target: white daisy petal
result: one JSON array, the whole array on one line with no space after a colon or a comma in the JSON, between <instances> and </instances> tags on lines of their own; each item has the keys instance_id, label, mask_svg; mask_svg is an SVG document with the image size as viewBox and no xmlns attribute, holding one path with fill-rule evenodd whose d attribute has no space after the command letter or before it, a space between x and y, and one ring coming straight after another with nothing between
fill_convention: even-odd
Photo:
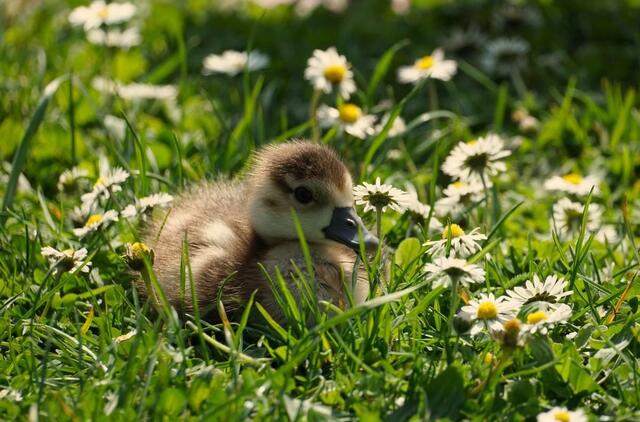
<instances>
[{"instance_id":1,"label":"white daisy petal","mask_svg":"<svg viewBox=\"0 0 640 422\"><path fill-rule=\"evenodd\" d=\"M456 145L444 162L442 166L442 171L454 178L469 183L480 183L484 180L485 184L494 176L506 170L506 164L501 160L510 155L510 151L504 149L504 144L501 138L493 133L488 135L466 143L461 142Z\"/></svg>"},{"instance_id":2,"label":"white daisy petal","mask_svg":"<svg viewBox=\"0 0 640 422\"><path fill-rule=\"evenodd\" d=\"M599 189L600 179L595 176L587 176L583 177L576 173L570 173L563 176L553 176L543 184L546 190L563 192L580 196L587 196L593 188L593 194L595 195L599 194Z\"/></svg>"},{"instance_id":3,"label":"white daisy petal","mask_svg":"<svg viewBox=\"0 0 640 422\"><path fill-rule=\"evenodd\" d=\"M348 99L352 93L356 92L356 86L353 77L353 73L350 69L351 66L344 56L339 54L334 46L326 50L314 50L313 54L308 60L304 75L305 79L309 80L315 89L329 94L333 89L337 89L344 99Z\"/></svg>"},{"instance_id":4,"label":"white daisy petal","mask_svg":"<svg viewBox=\"0 0 640 422\"><path fill-rule=\"evenodd\" d=\"M441 257L437 257L432 262L425 265L424 270L427 275L427 279L432 281L434 288L439 286L450 287L453 279L463 285L466 285L483 282L485 277L485 272L483 268L475 264L470 264L464 259Z\"/></svg>"},{"instance_id":5,"label":"white daisy petal","mask_svg":"<svg viewBox=\"0 0 640 422\"><path fill-rule=\"evenodd\" d=\"M213 54L206 56L203 62L203 73L206 75L217 73L225 74L230 76L234 76L243 72L246 68L249 72L262 69L268 66L270 61L268 56L258 51L242 52L232 50L228 50L219 55Z\"/></svg>"},{"instance_id":6,"label":"white daisy petal","mask_svg":"<svg viewBox=\"0 0 640 422\"><path fill-rule=\"evenodd\" d=\"M402 83L416 83L424 79L430 78L445 81L449 80L457 73L457 63L453 60L445 60L442 49L437 49L430 55L424 56L415 61L412 66L403 66L398 69L398 80Z\"/></svg>"},{"instance_id":7,"label":"white daisy petal","mask_svg":"<svg viewBox=\"0 0 640 422\"><path fill-rule=\"evenodd\" d=\"M321 127L328 127L337 126L340 131L343 131L359 139L364 139L376 133L374 127L376 121L376 117L372 115L364 114L361 108L352 103L346 103L335 108L324 105L318 106L317 117Z\"/></svg>"},{"instance_id":8,"label":"white daisy petal","mask_svg":"<svg viewBox=\"0 0 640 422\"><path fill-rule=\"evenodd\" d=\"M110 25L125 22L131 19L136 14L136 6L128 2L120 3L114 2L108 4L101 0L93 1L89 6L81 6L73 9L69 16L69 22L73 25L79 26L82 25L86 31L105 25Z\"/></svg>"},{"instance_id":9,"label":"white daisy petal","mask_svg":"<svg viewBox=\"0 0 640 422\"><path fill-rule=\"evenodd\" d=\"M582 409L578 409L573 411L568 410L566 407L552 407L549 411L541 413L537 415L537 422L588 422L588 418Z\"/></svg>"},{"instance_id":10,"label":"white daisy petal","mask_svg":"<svg viewBox=\"0 0 640 422\"><path fill-rule=\"evenodd\" d=\"M364 205L364 211L366 212L370 210L375 211L379 206L382 212L390 208L398 212L404 212L407 203L412 199L407 193L388 184L381 184L380 178L376 178L375 184L364 182L360 185L354 187L353 194L356 205Z\"/></svg>"}]
</instances>

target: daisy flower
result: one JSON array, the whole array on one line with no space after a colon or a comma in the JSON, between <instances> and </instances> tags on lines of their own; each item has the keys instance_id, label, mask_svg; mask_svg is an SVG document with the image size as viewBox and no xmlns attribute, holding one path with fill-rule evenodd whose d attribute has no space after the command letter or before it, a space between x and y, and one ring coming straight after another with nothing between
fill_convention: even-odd
<instances>
[{"instance_id":1,"label":"daisy flower","mask_svg":"<svg viewBox=\"0 0 640 422\"><path fill-rule=\"evenodd\" d=\"M353 77L353 73L350 69L351 65L346 59L346 57L338 53L334 46L324 51L316 49L308 60L304 75L305 79L309 80L315 89L329 94L334 88L338 90L340 94L344 99L348 99L352 93L356 92L356 86Z\"/></svg>"},{"instance_id":2,"label":"daisy flower","mask_svg":"<svg viewBox=\"0 0 640 422\"><path fill-rule=\"evenodd\" d=\"M472 26L467 29L456 28L451 32L443 42L443 46L448 53L458 56L468 56L472 53L481 49L485 44L487 36L476 26Z\"/></svg>"},{"instance_id":3,"label":"daisy flower","mask_svg":"<svg viewBox=\"0 0 640 422\"><path fill-rule=\"evenodd\" d=\"M391 0L391 9L395 14L400 15L405 15L410 12L411 4L411 0Z\"/></svg>"},{"instance_id":4,"label":"daisy flower","mask_svg":"<svg viewBox=\"0 0 640 422\"><path fill-rule=\"evenodd\" d=\"M493 133L476 140L458 143L446 159L442 166L443 172L451 176L455 179L459 179L463 181L473 181L480 182L498 174L506 170L506 164L501 160L510 155L510 151L504 149L504 145L502 139Z\"/></svg>"},{"instance_id":5,"label":"daisy flower","mask_svg":"<svg viewBox=\"0 0 640 422\"><path fill-rule=\"evenodd\" d=\"M435 216L431 211L431 207L430 206L419 201L418 196L407 194L409 195L407 200L405 203L405 211L410 214L413 219L419 222L424 222L429 216L429 214L432 214L429 223L429 231L440 231L444 228L442 224Z\"/></svg>"},{"instance_id":6,"label":"daisy flower","mask_svg":"<svg viewBox=\"0 0 640 422\"><path fill-rule=\"evenodd\" d=\"M539 125L539 120L533 116L531 116L527 110L523 108L519 108L512 113L511 117L514 122L518 123L520 130L524 132L532 132L538 129Z\"/></svg>"},{"instance_id":7,"label":"daisy flower","mask_svg":"<svg viewBox=\"0 0 640 422\"><path fill-rule=\"evenodd\" d=\"M114 29L104 30L95 28L88 31L86 35L88 40L93 44L126 49L139 45L141 42L141 37L138 28L133 27L123 30Z\"/></svg>"},{"instance_id":8,"label":"daisy flower","mask_svg":"<svg viewBox=\"0 0 640 422\"><path fill-rule=\"evenodd\" d=\"M608 243L611 244L618 242L619 238L618 232L615 225L607 224L601 227L595 234L595 239L601 243L604 244Z\"/></svg>"},{"instance_id":9,"label":"daisy flower","mask_svg":"<svg viewBox=\"0 0 640 422\"><path fill-rule=\"evenodd\" d=\"M126 261L130 268L139 271L143 269L145 265L145 260L149 260L150 263L153 263L154 259L154 253L152 249L148 247L145 243L139 242L135 242L133 243L129 243L125 245L126 250L123 258Z\"/></svg>"},{"instance_id":10,"label":"daisy flower","mask_svg":"<svg viewBox=\"0 0 640 422\"><path fill-rule=\"evenodd\" d=\"M81 199L83 203L90 203L95 201L98 197L102 196L109 198L113 193L121 191L122 189L120 185L128 179L130 175L127 171L119 167L117 167L108 171L97 179L91 192L82 195Z\"/></svg>"},{"instance_id":11,"label":"daisy flower","mask_svg":"<svg viewBox=\"0 0 640 422\"><path fill-rule=\"evenodd\" d=\"M129 20L136 14L136 6L130 2L118 3L106 3L101 0L96 0L88 6L81 6L73 9L69 16L69 22L73 25L78 26L82 25L86 31L105 25L110 25L124 22Z\"/></svg>"},{"instance_id":12,"label":"daisy flower","mask_svg":"<svg viewBox=\"0 0 640 422\"><path fill-rule=\"evenodd\" d=\"M570 306L565 304L559 304L555 309L540 309L536 311L528 313L526 317L526 324L523 325L522 330L524 334L532 334L539 333L543 335L547 334L549 329L553 328L557 324L563 324L567 322L571 316L572 311Z\"/></svg>"},{"instance_id":13,"label":"daisy flower","mask_svg":"<svg viewBox=\"0 0 640 422\"><path fill-rule=\"evenodd\" d=\"M345 103L335 108L324 105L320 106L317 111L317 117L321 127L327 127L338 126L339 130L343 131L359 139L363 139L375 133L374 125L377 118L372 115L364 114L361 108L354 104L350 103Z\"/></svg>"},{"instance_id":14,"label":"daisy flower","mask_svg":"<svg viewBox=\"0 0 640 422\"><path fill-rule=\"evenodd\" d=\"M559 300L566 296L570 295L574 292L570 290L564 291L569 283L563 279L554 275L548 275L543 283L535 273L532 280L527 280L524 286L517 286L506 292L514 306L520 308L525 305L531 304L542 310L552 310L557 308Z\"/></svg>"},{"instance_id":15,"label":"daisy flower","mask_svg":"<svg viewBox=\"0 0 640 422\"><path fill-rule=\"evenodd\" d=\"M88 253L86 248L82 248L78 250L71 248L60 251L48 246L41 249L41 255L48 259L51 265L55 265L54 274L58 273L58 271L74 273L80 269L80 271L86 273L90 272L91 261L84 263Z\"/></svg>"},{"instance_id":16,"label":"daisy flower","mask_svg":"<svg viewBox=\"0 0 640 422\"><path fill-rule=\"evenodd\" d=\"M88 217L83 227L79 228L73 229L73 233L78 237L82 237L89 233L94 232L98 230L103 227L107 226L111 222L118 221L118 214L115 210L110 210L102 214L93 214Z\"/></svg>"},{"instance_id":17,"label":"daisy flower","mask_svg":"<svg viewBox=\"0 0 640 422\"><path fill-rule=\"evenodd\" d=\"M3 388L1 389L0 390L0 400L6 400L15 402L19 402L23 400L23 397L20 391L15 390L10 388Z\"/></svg>"},{"instance_id":18,"label":"daisy flower","mask_svg":"<svg viewBox=\"0 0 640 422\"><path fill-rule=\"evenodd\" d=\"M434 51L431 55L424 56L416 60L413 65L400 67L398 71L398 79L400 83L416 83L426 78L438 79L444 81L448 81L454 76L457 71L457 63L453 60L445 60L443 50L439 48Z\"/></svg>"},{"instance_id":19,"label":"daisy flower","mask_svg":"<svg viewBox=\"0 0 640 422\"><path fill-rule=\"evenodd\" d=\"M483 56L482 63L486 70L497 75L506 76L525 67L527 63L527 54L529 50L529 45L525 40L517 38L500 38L487 43L485 55Z\"/></svg>"},{"instance_id":20,"label":"daisy flower","mask_svg":"<svg viewBox=\"0 0 640 422\"><path fill-rule=\"evenodd\" d=\"M566 198L562 198L553 205L552 225L561 238L571 237L577 235L580 231L584 210L584 206L580 203L572 201ZM602 215L603 211L601 205L590 203L586 220L586 228L587 232L596 233L600 228Z\"/></svg>"},{"instance_id":21,"label":"daisy flower","mask_svg":"<svg viewBox=\"0 0 640 422\"><path fill-rule=\"evenodd\" d=\"M466 285L483 282L485 278L485 272L483 268L478 265L469 263L463 259L443 257L437 257L432 262L425 265L424 270L427 275L427 279L433 281L433 287L435 288L440 286L451 287L453 281Z\"/></svg>"},{"instance_id":22,"label":"daisy flower","mask_svg":"<svg viewBox=\"0 0 640 422\"><path fill-rule=\"evenodd\" d=\"M599 194L599 185L600 181L598 177L594 176L588 176L584 177L576 173L570 173L563 176L554 176L552 177L544 183L544 189L551 191L558 191L581 196L588 195L593 187L593 194Z\"/></svg>"},{"instance_id":23,"label":"daisy flower","mask_svg":"<svg viewBox=\"0 0 640 422\"><path fill-rule=\"evenodd\" d=\"M364 211L375 210L379 208L383 212L390 208L398 212L403 212L407 203L410 199L407 193L388 184L381 184L379 176L374 185L364 182L360 185L354 187L353 194L356 205L364 205Z\"/></svg>"},{"instance_id":24,"label":"daisy flower","mask_svg":"<svg viewBox=\"0 0 640 422\"><path fill-rule=\"evenodd\" d=\"M322 6L326 9L332 12L336 13L340 13L344 11L347 7L349 3L349 0L298 0L295 9L298 16L305 17L307 16L320 6Z\"/></svg>"},{"instance_id":25,"label":"daisy flower","mask_svg":"<svg viewBox=\"0 0 640 422\"><path fill-rule=\"evenodd\" d=\"M582 409L578 409L573 411L568 410L566 407L554 407L546 412L541 413L537 415L537 422L588 422L588 418Z\"/></svg>"},{"instance_id":26,"label":"daisy flower","mask_svg":"<svg viewBox=\"0 0 640 422\"><path fill-rule=\"evenodd\" d=\"M457 256L465 258L473 254L481 249L479 241L486 240L486 236L479 232L480 228L476 228L467 234L458 224L450 224L445 227L442 233L442 238L434 241L428 241L423 245L429 247L428 253L434 256L442 256L446 253L447 245L449 241L449 236L451 237L450 244L450 250Z\"/></svg>"},{"instance_id":27,"label":"daisy flower","mask_svg":"<svg viewBox=\"0 0 640 422\"><path fill-rule=\"evenodd\" d=\"M290 5L296 2L298 0L253 0L253 2L261 7L268 9L276 8L276 7L284 5Z\"/></svg>"},{"instance_id":28,"label":"daisy flower","mask_svg":"<svg viewBox=\"0 0 640 422\"><path fill-rule=\"evenodd\" d=\"M101 92L113 95L117 95L126 100L141 100L145 99L166 100L174 100L177 96L178 92L176 87L172 85L156 85L137 83L133 83L124 85L120 83L108 80L104 78L98 77L93 79L92 84L93 88Z\"/></svg>"},{"instance_id":29,"label":"daisy flower","mask_svg":"<svg viewBox=\"0 0 640 422\"><path fill-rule=\"evenodd\" d=\"M110 135L119 140L123 140L125 138L127 129L127 124L125 120L112 115L106 115L104 118L103 123Z\"/></svg>"},{"instance_id":30,"label":"daisy flower","mask_svg":"<svg viewBox=\"0 0 640 422\"><path fill-rule=\"evenodd\" d=\"M405 121L398 115L393 122L386 137L392 138L403 134L407 129ZM374 129L374 134L377 135L382 132L387 123L391 114L387 113L382 118L379 124L376 125Z\"/></svg>"},{"instance_id":31,"label":"daisy flower","mask_svg":"<svg viewBox=\"0 0 640 422\"><path fill-rule=\"evenodd\" d=\"M511 319L514 314L514 306L503 296L495 298L493 294L481 294L480 298L471 300L468 305L462 307L461 311L462 317L467 319L473 323L470 330L470 335L474 336L480 334L483 329L488 329L490 333L494 333L503 331L504 327L503 323Z\"/></svg>"},{"instance_id":32,"label":"daisy flower","mask_svg":"<svg viewBox=\"0 0 640 422\"><path fill-rule=\"evenodd\" d=\"M522 334L522 324L520 320L516 318L512 318L504 322L503 325L502 330L498 331L492 333L492 336L497 340L502 343L503 346L512 348L517 347L523 347L525 343L525 339Z\"/></svg>"},{"instance_id":33,"label":"daisy flower","mask_svg":"<svg viewBox=\"0 0 640 422\"><path fill-rule=\"evenodd\" d=\"M78 167L73 167L73 168L63 171L60 175L58 180L57 187L59 191L70 191L73 187L77 187L77 183L79 179L86 179L88 176L88 172L85 170Z\"/></svg>"},{"instance_id":34,"label":"daisy flower","mask_svg":"<svg viewBox=\"0 0 640 422\"><path fill-rule=\"evenodd\" d=\"M538 9L518 4L506 4L495 11L492 20L495 25L500 31L505 30L512 30L516 27L536 27L540 25L542 21L542 17Z\"/></svg>"},{"instance_id":35,"label":"daisy flower","mask_svg":"<svg viewBox=\"0 0 640 422\"><path fill-rule=\"evenodd\" d=\"M232 50L228 50L219 55L213 54L206 56L203 62L203 74L208 75L218 73L234 76L242 72L246 69L252 71L263 69L269 64L269 57L258 51L243 52Z\"/></svg>"},{"instance_id":36,"label":"daisy flower","mask_svg":"<svg viewBox=\"0 0 640 422\"><path fill-rule=\"evenodd\" d=\"M146 197L141 198L137 200L135 205L129 205L122 211L121 215L126 218L130 218L139 214L145 217L147 212L154 207L158 206L163 208L168 206L173 201L173 197L166 193L157 193Z\"/></svg>"},{"instance_id":37,"label":"daisy flower","mask_svg":"<svg viewBox=\"0 0 640 422\"><path fill-rule=\"evenodd\" d=\"M482 184L476 181L462 182L464 181L456 181L443 190L444 197L436 201L434 205L437 215L442 217L450 214L456 218L464 213L466 209L482 200L484 188ZM489 180L487 187L491 187L492 185Z\"/></svg>"}]
</instances>

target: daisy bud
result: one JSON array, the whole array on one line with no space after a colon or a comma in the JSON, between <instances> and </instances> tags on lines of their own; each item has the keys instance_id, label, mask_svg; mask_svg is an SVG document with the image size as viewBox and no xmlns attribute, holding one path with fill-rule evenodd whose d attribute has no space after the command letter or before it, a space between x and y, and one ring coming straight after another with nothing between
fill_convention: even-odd
<instances>
[{"instance_id":1,"label":"daisy bud","mask_svg":"<svg viewBox=\"0 0 640 422\"><path fill-rule=\"evenodd\" d=\"M464 314L459 313L454 317L453 324L455 330L460 336L468 332L473 324L473 322Z\"/></svg>"},{"instance_id":2,"label":"daisy bud","mask_svg":"<svg viewBox=\"0 0 640 422\"><path fill-rule=\"evenodd\" d=\"M145 244L141 242L137 242L126 245L126 252L124 258L127 263L131 269L138 271L143 270L145 263L145 259L149 259L152 264L154 260L154 251Z\"/></svg>"},{"instance_id":3,"label":"daisy bud","mask_svg":"<svg viewBox=\"0 0 640 422\"><path fill-rule=\"evenodd\" d=\"M512 319L507 321L503 324L504 330L502 337L502 342L504 346L509 347L516 347L520 345L520 340L521 322L517 319Z\"/></svg>"}]
</instances>

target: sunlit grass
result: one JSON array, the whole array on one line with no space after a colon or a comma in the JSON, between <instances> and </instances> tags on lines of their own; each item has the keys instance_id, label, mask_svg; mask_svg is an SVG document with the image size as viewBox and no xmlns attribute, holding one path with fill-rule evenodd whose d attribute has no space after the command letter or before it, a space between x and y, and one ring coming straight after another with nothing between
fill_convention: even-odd
<instances>
[{"instance_id":1,"label":"sunlit grass","mask_svg":"<svg viewBox=\"0 0 640 422\"><path fill-rule=\"evenodd\" d=\"M528 3L516 10L540 16L523 18L523 28L506 25L503 7L440 6L422 0L408 17L391 16L387 4L353 5L342 15L320 9L304 19L285 7L265 13L255 5L243 5L239 11L221 11L196 2L178 6L152 1L126 25L140 27L141 42L126 49L90 44L82 28L69 25L67 16L76 3L52 2L5 15L0 57L0 182L0 419L122 420L141 419L405 420L409 419L530 420L558 406L616 420L637 420L639 407L637 241L640 117L636 92L618 71L602 82L601 62L582 50L581 65L561 61L554 73L543 66L543 51L556 40L570 41L553 17L555 8L574 10L572 5ZM366 302L357 305L348 293L343 307L317 299L310 250L298 225L305 262L289 274L265 274L265 283L273 288L283 318L275 318L253 297L233 319L219 302L183 315L171 307L154 274L150 252L133 248L149 218L163 218L166 203L141 206L140 199L161 191L177 197L183 189L206 179L242 175L258 147L301 136L331 146L342 156L357 184L380 180L414 195L424 213L358 208L367 226L384 238L384 246L361 263L374 289ZM448 46L458 71L450 80L425 79L408 86L397 83L397 69L433 51L451 30L443 23L428 27L441 36L418 35L436 15L445 20L452 13L466 14L487 26L486 35L494 39L508 35L527 40L526 64L504 72L492 71L481 47L466 56ZM334 88L324 93L304 78L305 65L314 48L334 46L348 59L357 89L348 100L377 119L361 139L336 125L325 127L316 113L323 104L338 109L347 101ZM520 325L542 321L549 316L526 302L497 335L471 328L500 317L499 309L472 303L488 293L503 297L535 277L560 276L572 293L557 300L570 307L570 316L533 335L521 336ZM473 180L443 171L447 159L460 143L470 152L493 133L503 144L492 153L505 167L477 173ZM256 49L270 56L268 67L203 76L204 57L230 49ZM460 262L437 284L428 264L438 263L428 240L442 243L437 250L477 267L472 281L460 277ZM197 304L189 251L184 242L180 272L182 297ZM579 194L547 189L545 182L557 175L573 186L592 174L599 184ZM62 251L87 247L88 254L73 272ZM100 190L109 171L119 167L129 175L114 188ZM99 214L113 209L118 218L78 236L73 230L99 223ZM60 173L76 166L87 174L58 189ZM481 235L468 253L460 253L458 241L473 230ZM447 203L457 181L476 186L473 191ZM81 196L94 190L99 197L91 210L81 210ZM140 298L135 282L145 283L156 300ZM47 245L62 253L55 261L41 256ZM621 2L618 11L627 19L638 12ZM460 154L460 161L477 169L483 163ZM593 21L604 11L585 7L584 13ZM405 130L394 133L395 121L402 118ZM563 197L575 202L573 207L559 208ZM532 28L545 29L546 36L532 37ZM212 310L220 323L202 318ZM96 77L120 84L95 84Z\"/></svg>"}]
</instances>

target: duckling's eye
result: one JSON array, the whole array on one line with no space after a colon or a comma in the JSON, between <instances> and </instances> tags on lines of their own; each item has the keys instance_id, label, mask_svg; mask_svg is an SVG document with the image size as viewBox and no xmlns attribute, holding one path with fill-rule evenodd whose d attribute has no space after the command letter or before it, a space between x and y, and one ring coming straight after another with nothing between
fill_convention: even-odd
<instances>
[{"instance_id":1,"label":"duckling's eye","mask_svg":"<svg viewBox=\"0 0 640 422\"><path fill-rule=\"evenodd\" d=\"M302 204L306 204L310 203L313 199L313 195L311 191L307 188L302 186L298 186L294 191L294 196L297 201Z\"/></svg>"}]
</instances>

